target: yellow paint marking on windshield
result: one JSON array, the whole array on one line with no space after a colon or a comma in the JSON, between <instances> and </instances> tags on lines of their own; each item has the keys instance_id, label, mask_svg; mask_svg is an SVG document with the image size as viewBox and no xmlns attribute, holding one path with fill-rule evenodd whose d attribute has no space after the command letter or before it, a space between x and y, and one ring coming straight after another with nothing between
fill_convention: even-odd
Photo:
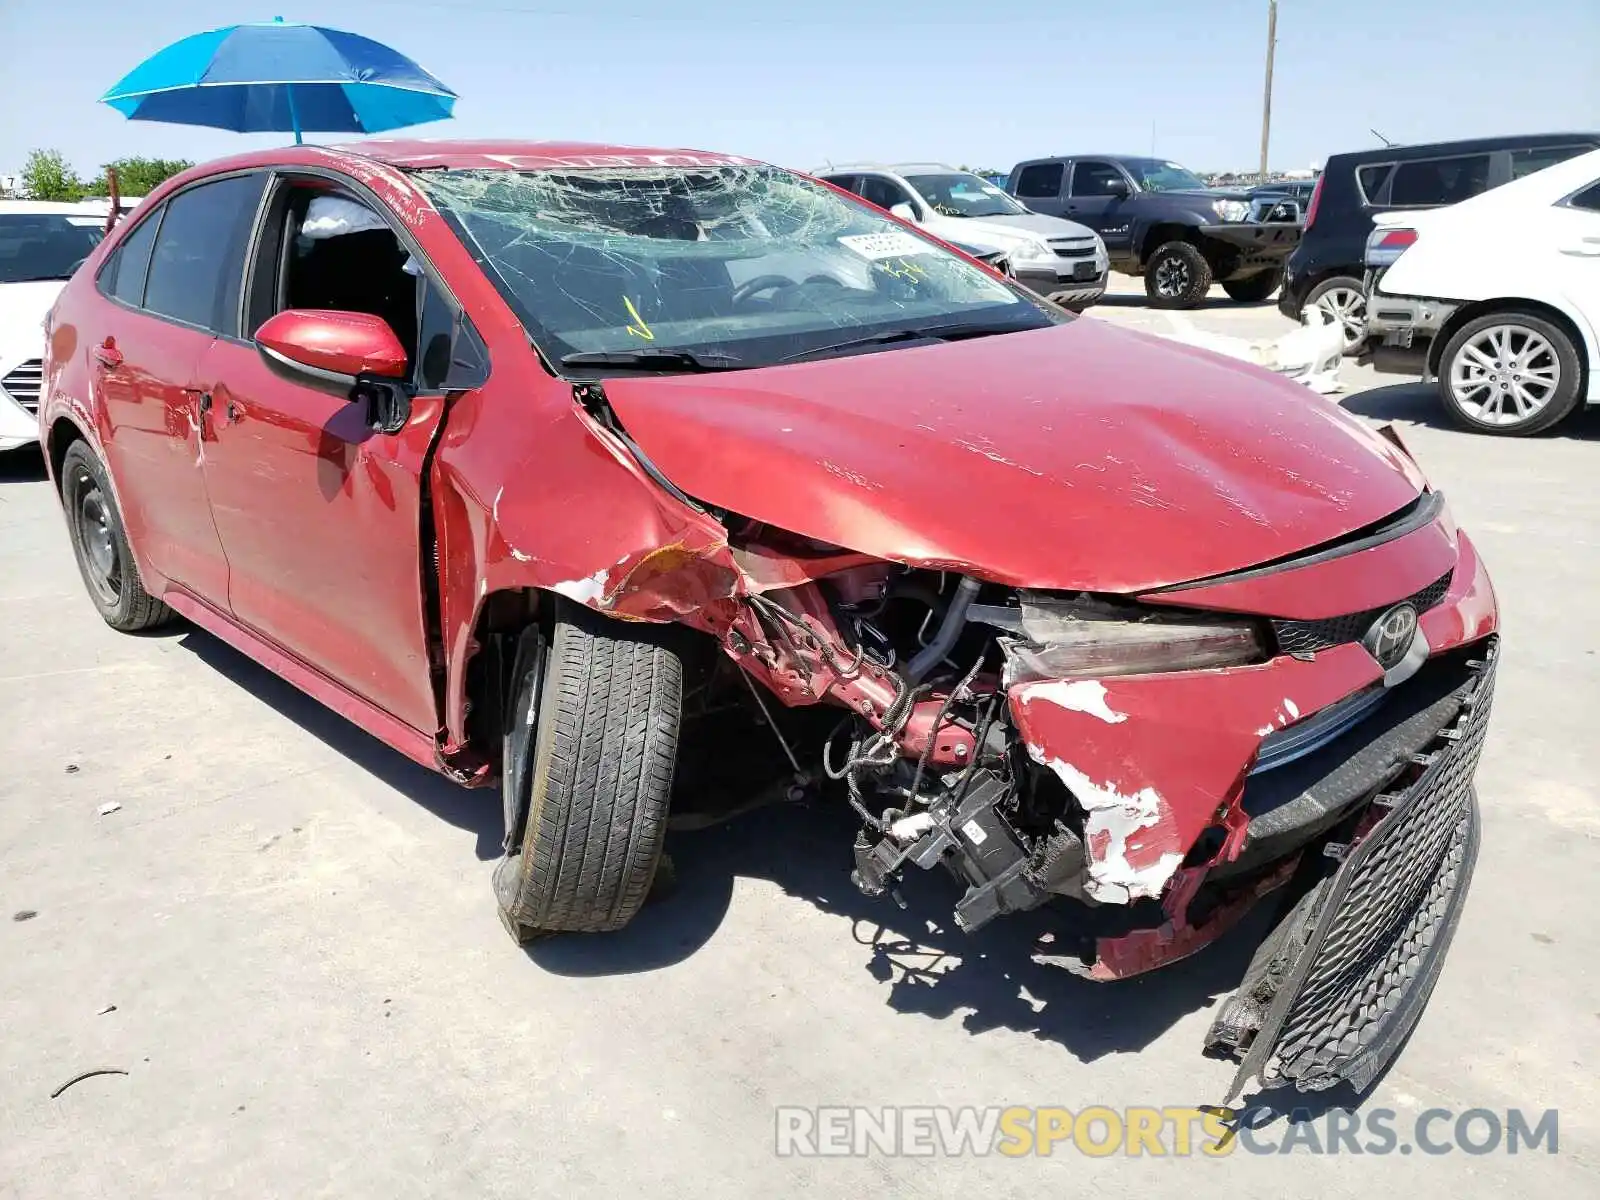
<instances>
[{"instance_id":1,"label":"yellow paint marking on windshield","mask_svg":"<svg viewBox=\"0 0 1600 1200\"><path fill-rule=\"evenodd\" d=\"M656 337L629 297L624 296L623 301L626 308L635 323L628 324L625 331L652 342Z\"/></svg>"},{"instance_id":2,"label":"yellow paint marking on windshield","mask_svg":"<svg viewBox=\"0 0 1600 1200\"><path fill-rule=\"evenodd\" d=\"M881 260L874 263L875 267L894 277L914 283L926 277L927 272L924 268L905 259L900 259L895 261Z\"/></svg>"}]
</instances>

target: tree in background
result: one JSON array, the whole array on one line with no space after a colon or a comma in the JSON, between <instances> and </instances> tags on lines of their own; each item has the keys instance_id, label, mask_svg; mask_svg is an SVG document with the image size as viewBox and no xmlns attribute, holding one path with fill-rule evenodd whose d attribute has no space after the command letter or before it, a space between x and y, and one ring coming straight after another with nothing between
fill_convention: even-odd
<instances>
[{"instance_id":1,"label":"tree in background","mask_svg":"<svg viewBox=\"0 0 1600 1200\"><path fill-rule=\"evenodd\" d=\"M23 191L32 199L54 201L77 201L85 195L86 188L60 152L52 149L34 149L30 153L19 175L19 182Z\"/></svg>"},{"instance_id":2,"label":"tree in background","mask_svg":"<svg viewBox=\"0 0 1600 1200\"><path fill-rule=\"evenodd\" d=\"M105 172L115 168L119 189L122 195L140 197L147 195L168 178L193 166L193 162L186 160L170 160L139 157L124 157L104 165Z\"/></svg>"}]
</instances>

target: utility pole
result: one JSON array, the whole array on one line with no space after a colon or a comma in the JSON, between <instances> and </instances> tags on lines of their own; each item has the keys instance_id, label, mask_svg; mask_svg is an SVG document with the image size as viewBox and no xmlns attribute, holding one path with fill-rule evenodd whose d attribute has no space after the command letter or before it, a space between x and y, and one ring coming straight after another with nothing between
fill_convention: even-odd
<instances>
[{"instance_id":1,"label":"utility pole","mask_svg":"<svg viewBox=\"0 0 1600 1200\"><path fill-rule=\"evenodd\" d=\"M1269 0L1268 30L1260 155L1259 182L1263 183L1267 181L1274 57L1276 37L1277 0Z\"/></svg>"}]
</instances>

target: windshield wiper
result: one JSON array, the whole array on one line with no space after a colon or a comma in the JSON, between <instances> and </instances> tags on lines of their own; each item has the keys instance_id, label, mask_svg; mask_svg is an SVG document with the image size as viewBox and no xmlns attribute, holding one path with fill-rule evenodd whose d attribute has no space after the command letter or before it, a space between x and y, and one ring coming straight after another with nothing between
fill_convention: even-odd
<instances>
[{"instance_id":1,"label":"windshield wiper","mask_svg":"<svg viewBox=\"0 0 1600 1200\"><path fill-rule=\"evenodd\" d=\"M967 323L923 328L904 328L891 330L812 348L778 359L779 364L861 347L922 340L947 341L1020 331L1021 327Z\"/></svg>"},{"instance_id":2,"label":"windshield wiper","mask_svg":"<svg viewBox=\"0 0 1600 1200\"><path fill-rule=\"evenodd\" d=\"M624 367L655 371L712 371L738 369L744 365L742 359L726 355L665 348L642 348L633 350L580 352L570 353L559 360L559 365L565 368L584 367Z\"/></svg>"}]
</instances>

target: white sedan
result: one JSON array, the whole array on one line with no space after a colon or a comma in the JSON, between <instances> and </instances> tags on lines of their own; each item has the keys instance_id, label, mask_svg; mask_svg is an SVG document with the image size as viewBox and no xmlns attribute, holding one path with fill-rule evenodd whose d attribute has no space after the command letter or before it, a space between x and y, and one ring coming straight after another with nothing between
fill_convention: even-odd
<instances>
[{"instance_id":1,"label":"white sedan","mask_svg":"<svg viewBox=\"0 0 1600 1200\"><path fill-rule=\"evenodd\" d=\"M69 276L103 237L109 202L65 203L0 200L0 452L38 441L37 413L41 396L41 367L44 349L43 320Z\"/></svg>"},{"instance_id":2,"label":"white sedan","mask_svg":"<svg viewBox=\"0 0 1600 1200\"><path fill-rule=\"evenodd\" d=\"M1457 422L1472 430L1509 435L1531 434L1551 428L1585 403L1600 403L1600 151L1594 151L1536 172L1446 209L1381 215L1367 245L1369 337L1379 345L1427 348L1425 377L1436 378L1445 407Z\"/></svg>"}]
</instances>

